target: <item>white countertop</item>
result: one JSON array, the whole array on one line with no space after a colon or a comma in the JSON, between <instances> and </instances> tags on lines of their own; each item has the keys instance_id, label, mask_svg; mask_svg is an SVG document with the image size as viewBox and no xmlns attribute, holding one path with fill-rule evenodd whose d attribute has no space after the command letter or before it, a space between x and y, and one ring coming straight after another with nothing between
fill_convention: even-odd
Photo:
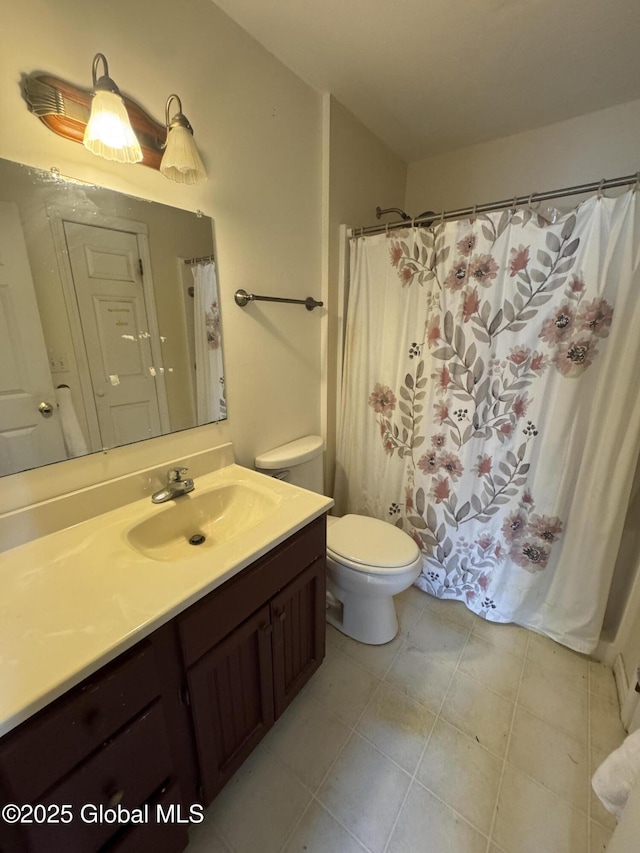
<instances>
[{"instance_id":1,"label":"white countertop","mask_svg":"<svg viewBox=\"0 0 640 853\"><path fill-rule=\"evenodd\" d=\"M333 500L233 464L196 479L196 493L229 482L268 487L276 496L277 506L272 514L231 541L216 545L214 549L177 562L156 561L136 551L128 542L125 534L133 525L162 510L167 504L154 506L147 497L0 554L0 737L205 595L332 507Z\"/></svg>"}]
</instances>

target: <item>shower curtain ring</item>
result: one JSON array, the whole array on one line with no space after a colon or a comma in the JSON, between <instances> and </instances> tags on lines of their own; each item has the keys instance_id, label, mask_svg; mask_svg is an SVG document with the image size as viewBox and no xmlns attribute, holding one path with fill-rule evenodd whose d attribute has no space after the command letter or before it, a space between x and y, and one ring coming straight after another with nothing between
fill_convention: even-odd
<instances>
[{"instance_id":1,"label":"shower curtain ring","mask_svg":"<svg viewBox=\"0 0 640 853\"><path fill-rule=\"evenodd\" d=\"M513 215L515 215L517 211L517 207L518 199L516 195L513 200L513 204L512 211Z\"/></svg>"},{"instance_id":2,"label":"shower curtain ring","mask_svg":"<svg viewBox=\"0 0 640 853\"><path fill-rule=\"evenodd\" d=\"M477 209L477 204L476 202L473 206L471 220L472 225L474 223L476 219Z\"/></svg>"},{"instance_id":3,"label":"shower curtain ring","mask_svg":"<svg viewBox=\"0 0 640 853\"><path fill-rule=\"evenodd\" d=\"M636 172L636 181L633 190L634 193L638 191L640 188L640 172Z\"/></svg>"},{"instance_id":4,"label":"shower curtain ring","mask_svg":"<svg viewBox=\"0 0 640 853\"><path fill-rule=\"evenodd\" d=\"M605 179L602 179L599 185L597 193L597 197L598 199L602 199L603 198L604 190Z\"/></svg>"},{"instance_id":5,"label":"shower curtain ring","mask_svg":"<svg viewBox=\"0 0 640 853\"><path fill-rule=\"evenodd\" d=\"M385 229L385 233L387 238L389 237L389 224L387 221Z\"/></svg>"}]
</instances>

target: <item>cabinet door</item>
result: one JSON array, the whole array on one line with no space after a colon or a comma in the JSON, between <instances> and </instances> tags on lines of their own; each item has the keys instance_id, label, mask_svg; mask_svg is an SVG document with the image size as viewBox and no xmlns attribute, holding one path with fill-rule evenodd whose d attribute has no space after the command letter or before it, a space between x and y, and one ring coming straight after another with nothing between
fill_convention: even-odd
<instances>
[{"instance_id":1,"label":"cabinet door","mask_svg":"<svg viewBox=\"0 0 640 853\"><path fill-rule=\"evenodd\" d=\"M326 565L324 556L315 561L293 581L271 600L273 631L275 717L279 717L301 688L321 664L325 651Z\"/></svg>"},{"instance_id":2,"label":"cabinet door","mask_svg":"<svg viewBox=\"0 0 640 853\"><path fill-rule=\"evenodd\" d=\"M274 722L271 641L272 626L270 620L269 606L264 606L200 659L188 672L188 681L199 756L205 804L208 804L258 743Z\"/></svg>"}]
</instances>

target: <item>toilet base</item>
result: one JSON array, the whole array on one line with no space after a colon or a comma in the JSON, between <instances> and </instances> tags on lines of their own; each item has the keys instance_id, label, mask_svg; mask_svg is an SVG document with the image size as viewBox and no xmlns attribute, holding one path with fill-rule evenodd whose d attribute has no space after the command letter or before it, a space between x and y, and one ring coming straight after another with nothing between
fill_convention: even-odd
<instances>
[{"instance_id":1,"label":"toilet base","mask_svg":"<svg viewBox=\"0 0 640 853\"><path fill-rule=\"evenodd\" d=\"M398 633L398 622L392 596L369 598L356 597L337 589L334 585L329 583L329 594L334 601L328 598L328 604L325 619L342 633L364 644L381 645L392 641Z\"/></svg>"}]
</instances>

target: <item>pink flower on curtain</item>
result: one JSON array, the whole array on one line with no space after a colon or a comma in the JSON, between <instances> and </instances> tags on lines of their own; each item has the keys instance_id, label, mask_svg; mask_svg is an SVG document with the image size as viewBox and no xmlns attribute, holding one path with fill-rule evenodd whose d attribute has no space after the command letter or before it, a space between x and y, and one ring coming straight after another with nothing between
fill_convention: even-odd
<instances>
[{"instance_id":1,"label":"pink flower on curtain","mask_svg":"<svg viewBox=\"0 0 640 853\"><path fill-rule=\"evenodd\" d=\"M434 410L439 423L441 424L445 422L449 417L449 413L448 406L444 403L436 403L434 406Z\"/></svg>"},{"instance_id":2,"label":"pink flower on curtain","mask_svg":"<svg viewBox=\"0 0 640 853\"><path fill-rule=\"evenodd\" d=\"M492 457L487 455L479 455L477 463L473 470L477 472L478 477L481 477L485 475L490 474L492 467Z\"/></svg>"},{"instance_id":3,"label":"pink flower on curtain","mask_svg":"<svg viewBox=\"0 0 640 853\"><path fill-rule=\"evenodd\" d=\"M571 336L574 327L575 319L574 311L571 305L564 303L544 324L539 334L541 339L552 345L557 344Z\"/></svg>"},{"instance_id":4,"label":"pink flower on curtain","mask_svg":"<svg viewBox=\"0 0 640 853\"><path fill-rule=\"evenodd\" d=\"M476 246L477 238L474 234L469 234L458 241L457 246L458 251L462 256L467 257L471 255Z\"/></svg>"},{"instance_id":5,"label":"pink flower on curtain","mask_svg":"<svg viewBox=\"0 0 640 853\"><path fill-rule=\"evenodd\" d=\"M546 369L549 363L548 358L543 354L539 353L536 351L533 356L531 362L530 366L531 370L538 374L542 374Z\"/></svg>"},{"instance_id":6,"label":"pink flower on curtain","mask_svg":"<svg viewBox=\"0 0 640 853\"><path fill-rule=\"evenodd\" d=\"M403 251L400 243L394 241L391 245L390 251L391 261L392 265L397 268L403 256Z\"/></svg>"},{"instance_id":7,"label":"pink flower on curtain","mask_svg":"<svg viewBox=\"0 0 640 853\"><path fill-rule=\"evenodd\" d=\"M430 451L419 458L417 465L417 467L425 473L430 474L437 470L438 466L437 455L435 451Z\"/></svg>"},{"instance_id":8,"label":"pink flower on curtain","mask_svg":"<svg viewBox=\"0 0 640 853\"><path fill-rule=\"evenodd\" d=\"M464 323L468 322L474 314L478 311L480 303L477 288L475 288L465 295L462 307L462 318Z\"/></svg>"},{"instance_id":9,"label":"pink flower on curtain","mask_svg":"<svg viewBox=\"0 0 640 853\"><path fill-rule=\"evenodd\" d=\"M474 257L470 265L470 277L474 279L483 286L487 286L497 277L497 273L499 269L498 265L492 256L488 254L482 254Z\"/></svg>"},{"instance_id":10,"label":"pink flower on curtain","mask_svg":"<svg viewBox=\"0 0 640 853\"><path fill-rule=\"evenodd\" d=\"M487 574L483 574L479 576L477 583L485 593L489 585L490 580L490 576Z\"/></svg>"},{"instance_id":11,"label":"pink flower on curtain","mask_svg":"<svg viewBox=\"0 0 640 853\"><path fill-rule=\"evenodd\" d=\"M414 275L414 270L407 266L402 268L399 274L402 282L403 286L407 284L411 283Z\"/></svg>"},{"instance_id":12,"label":"pink flower on curtain","mask_svg":"<svg viewBox=\"0 0 640 853\"><path fill-rule=\"evenodd\" d=\"M467 263L463 260L459 260L450 271L444 282L444 286L453 291L457 291L461 289L466 282L468 268Z\"/></svg>"},{"instance_id":13,"label":"pink flower on curtain","mask_svg":"<svg viewBox=\"0 0 640 853\"><path fill-rule=\"evenodd\" d=\"M502 532L505 538L508 542L512 542L521 538L525 533L527 528L528 518L524 512L520 511L516 511L507 516L502 526Z\"/></svg>"},{"instance_id":14,"label":"pink flower on curtain","mask_svg":"<svg viewBox=\"0 0 640 853\"><path fill-rule=\"evenodd\" d=\"M493 545L494 541L494 537L489 533L483 533L476 541L477 545L481 550L485 551Z\"/></svg>"},{"instance_id":15,"label":"pink flower on curtain","mask_svg":"<svg viewBox=\"0 0 640 853\"><path fill-rule=\"evenodd\" d=\"M529 528L532 535L549 543L555 542L559 537L562 531L562 521L557 517L550 517L543 515L533 515L531 519Z\"/></svg>"},{"instance_id":16,"label":"pink flower on curtain","mask_svg":"<svg viewBox=\"0 0 640 853\"><path fill-rule=\"evenodd\" d=\"M576 319L576 324L579 329L589 331L593 334L598 337L604 338L608 336L613 316L613 308L603 299L594 299L593 301L583 306L582 307Z\"/></svg>"},{"instance_id":17,"label":"pink flower on curtain","mask_svg":"<svg viewBox=\"0 0 640 853\"><path fill-rule=\"evenodd\" d=\"M564 376L568 378L577 378L592 364L592 356L595 355L595 348L591 338L584 337L576 340L571 340L558 345L554 359L554 363L558 371Z\"/></svg>"},{"instance_id":18,"label":"pink flower on curtain","mask_svg":"<svg viewBox=\"0 0 640 853\"><path fill-rule=\"evenodd\" d=\"M569 285L569 289L570 293L575 294L579 294L585 291L585 284L582 278L574 274Z\"/></svg>"},{"instance_id":19,"label":"pink flower on curtain","mask_svg":"<svg viewBox=\"0 0 640 853\"><path fill-rule=\"evenodd\" d=\"M444 392L448 389L451 379L451 377L448 368L445 366L435 374L434 373L434 378L437 378L439 386L439 391Z\"/></svg>"},{"instance_id":20,"label":"pink flower on curtain","mask_svg":"<svg viewBox=\"0 0 640 853\"><path fill-rule=\"evenodd\" d=\"M432 315L427 322L427 343L430 348L441 340L440 319L438 315Z\"/></svg>"},{"instance_id":21,"label":"pink flower on curtain","mask_svg":"<svg viewBox=\"0 0 640 853\"><path fill-rule=\"evenodd\" d=\"M369 405L378 413L388 415L396 408L396 398L390 388L377 383L369 397Z\"/></svg>"},{"instance_id":22,"label":"pink flower on curtain","mask_svg":"<svg viewBox=\"0 0 640 853\"><path fill-rule=\"evenodd\" d=\"M529 246L525 247L521 245L516 249L515 247L510 250L512 256L510 262L510 276L513 277L519 272L525 270L529 262L529 254L530 248Z\"/></svg>"},{"instance_id":23,"label":"pink flower on curtain","mask_svg":"<svg viewBox=\"0 0 640 853\"><path fill-rule=\"evenodd\" d=\"M544 570L547 566L549 555L549 551L542 545L535 541L525 541L523 544L513 548L510 552L510 556L513 561L527 571L533 573Z\"/></svg>"},{"instance_id":24,"label":"pink flower on curtain","mask_svg":"<svg viewBox=\"0 0 640 853\"><path fill-rule=\"evenodd\" d=\"M431 494L434 499L436 504L446 501L450 496L450 488L448 479L440 477L434 478Z\"/></svg>"},{"instance_id":25,"label":"pink flower on curtain","mask_svg":"<svg viewBox=\"0 0 640 853\"><path fill-rule=\"evenodd\" d=\"M436 448L441 448L445 446L446 442L446 438L444 434L440 433L431 437L431 441L432 445Z\"/></svg>"},{"instance_id":26,"label":"pink flower on curtain","mask_svg":"<svg viewBox=\"0 0 640 853\"><path fill-rule=\"evenodd\" d=\"M413 510L414 506L414 495L412 487L406 487L405 492L405 509L408 511Z\"/></svg>"},{"instance_id":27,"label":"pink flower on curtain","mask_svg":"<svg viewBox=\"0 0 640 853\"><path fill-rule=\"evenodd\" d=\"M518 419L522 418L526 413L531 401L527 397L526 392L524 395L518 396L514 400L512 405L512 409L514 413Z\"/></svg>"},{"instance_id":28,"label":"pink flower on curtain","mask_svg":"<svg viewBox=\"0 0 640 853\"><path fill-rule=\"evenodd\" d=\"M221 342L220 313L217 301L212 301L209 311L205 311L205 323L207 343L209 349L216 350L220 347Z\"/></svg>"},{"instance_id":29,"label":"pink flower on curtain","mask_svg":"<svg viewBox=\"0 0 640 853\"><path fill-rule=\"evenodd\" d=\"M451 453L445 453L439 458L438 463L440 468L446 471L451 478L453 482L456 482L463 473L463 467L458 457Z\"/></svg>"},{"instance_id":30,"label":"pink flower on curtain","mask_svg":"<svg viewBox=\"0 0 640 853\"><path fill-rule=\"evenodd\" d=\"M524 363L531 356L531 351L527 346L520 345L513 348L507 358L515 364L520 365Z\"/></svg>"}]
</instances>

